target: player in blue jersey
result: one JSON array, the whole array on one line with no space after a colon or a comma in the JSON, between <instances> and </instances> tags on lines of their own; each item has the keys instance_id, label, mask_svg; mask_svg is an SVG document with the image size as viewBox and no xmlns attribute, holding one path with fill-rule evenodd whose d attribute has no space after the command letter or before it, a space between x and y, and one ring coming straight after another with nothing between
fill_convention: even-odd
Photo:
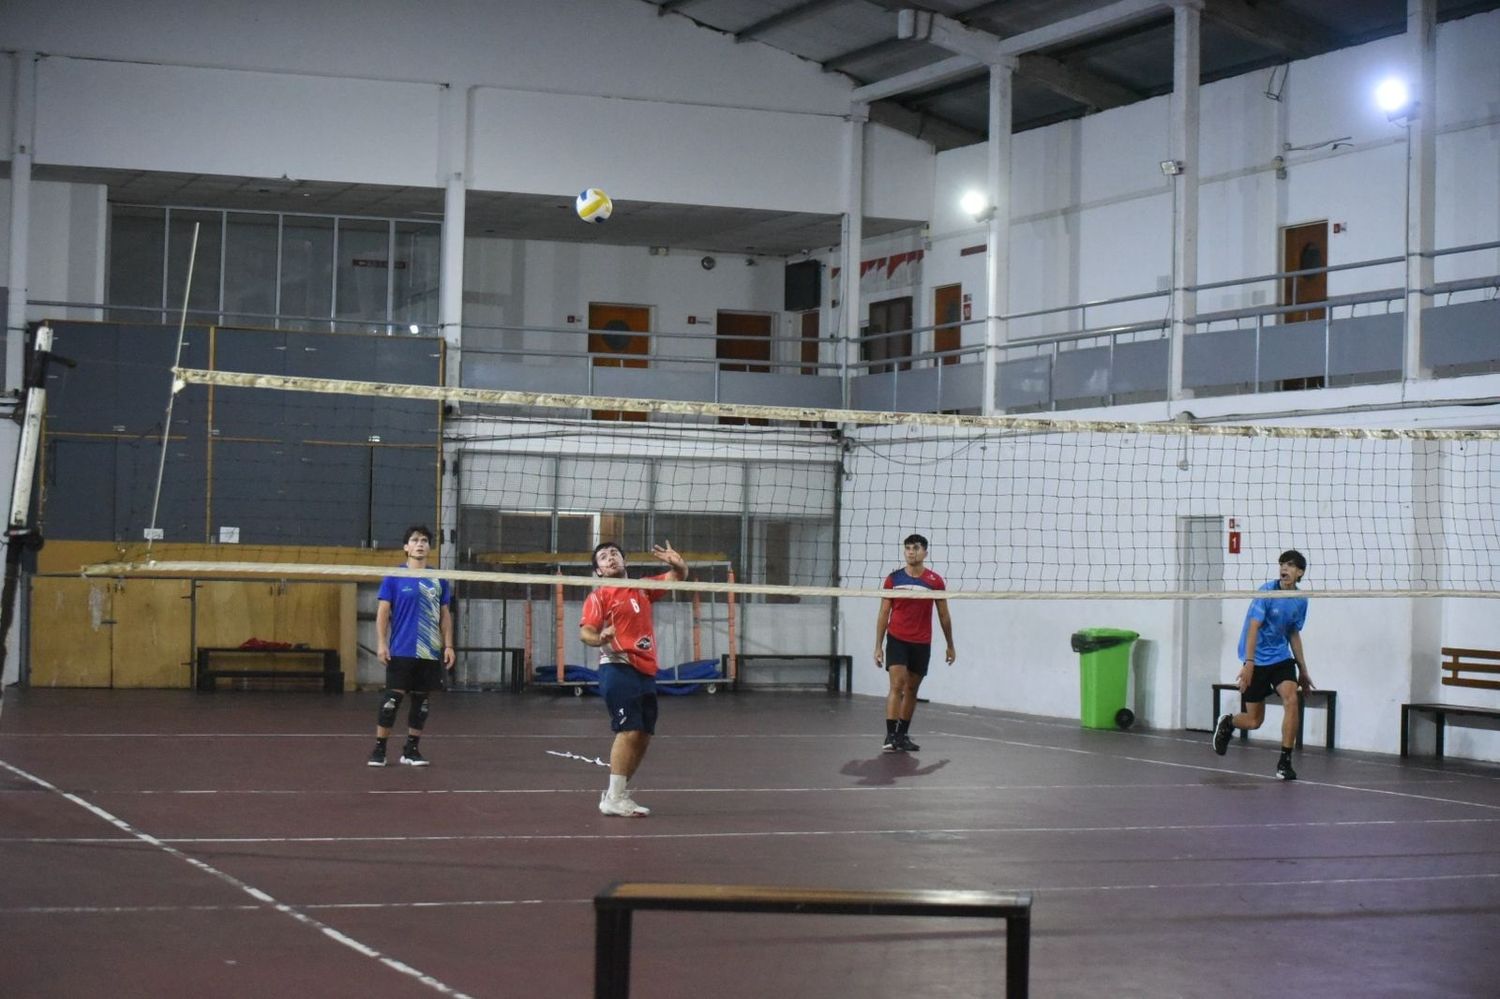
<instances>
[{"instance_id":1,"label":"player in blue jersey","mask_svg":"<svg viewBox=\"0 0 1500 999\"><path fill-rule=\"evenodd\" d=\"M1265 699L1273 689L1283 701L1281 750L1275 773L1279 780L1295 780L1297 776L1290 758L1298 736L1299 701L1302 691L1316 689L1307 670L1301 637L1307 614L1306 597L1261 598L1252 601L1247 611L1238 648L1242 665L1236 680L1246 708L1245 712L1224 714L1217 721L1213 737L1214 752L1224 756L1235 729L1256 730L1263 724ZM1307 570L1305 555L1293 549L1280 554L1278 578L1258 587L1262 591L1293 591Z\"/></svg>"},{"instance_id":2,"label":"player in blue jersey","mask_svg":"<svg viewBox=\"0 0 1500 999\"><path fill-rule=\"evenodd\" d=\"M885 752L917 751L919 747L908 737L920 685L927 673L931 653L932 617L934 606L947 643L946 662L952 664L956 659L951 622L946 600L885 598L881 602L876 623L875 664L889 672L889 688L886 705L886 738L882 748ZM946 589L943 577L924 566L928 551L928 540L920 534L912 534L902 542L905 566L888 575L883 584L884 589L920 589L941 591Z\"/></svg>"},{"instance_id":3,"label":"player in blue jersey","mask_svg":"<svg viewBox=\"0 0 1500 999\"><path fill-rule=\"evenodd\" d=\"M376 623L379 657L386 666L386 679L377 721L376 744L367 762L370 767L386 766L386 743L403 699L410 697L407 736L399 763L419 767L429 765L417 747L428 717L430 692L442 688L442 670L454 668L452 601L452 585L445 579L404 576L385 576L379 589ZM405 531L405 569L426 570L433 533L426 526L414 525Z\"/></svg>"}]
</instances>

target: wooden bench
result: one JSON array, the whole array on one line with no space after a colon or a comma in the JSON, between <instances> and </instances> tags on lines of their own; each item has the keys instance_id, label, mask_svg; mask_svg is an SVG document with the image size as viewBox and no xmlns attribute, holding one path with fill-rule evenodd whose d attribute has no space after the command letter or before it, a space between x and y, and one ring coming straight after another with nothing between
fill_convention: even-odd
<instances>
[{"instance_id":1,"label":"wooden bench","mask_svg":"<svg viewBox=\"0 0 1500 999\"><path fill-rule=\"evenodd\" d=\"M217 679L319 681L325 693L342 693L344 688L344 675L340 668L340 659L337 649L314 648L274 649L227 647L199 647L196 651L195 688L208 693L217 689ZM317 657L321 659L321 670L283 670L263 668L213 668L213 659L227 656L266 659Z\"/></svg>"},{"instance_id":2,"label":"wooden bench","mask_svg":"<svg viewBox=\"0 0 1500 999\"><path fill-rule=\"evenodd\" d=\"M1325 748L1331 750L1335 748L1337 691L1319 688L1308 691L1302 691L1298 706L1298 731L1295 745L1299 750L1303 747L1305 727L1305 713L1309 698L1322 697L1326 711L1326 719ZM1238 686L1234 683L1214 683L1213 688L1213 718L1215 725L1221 714L1220 706L1222 693L1226 691L1238 692ZM1267 697L1268 702L1280 703L1280 696L1273 691ZM1239 733L1242 739L1248 739L1249 731L1241 729ZM1245 706L1242 698L1240 711L1244 710Z\"/></svg>"},{"instance_id":3,"label":"wooden bench","mask_svg":"<svg viewBox=\"0 0 1500 999\"><path fill-rule=\"evenodd\" d=\"M1449 647L1441 648L1443 659L1441 669L1446 674L1440 681L1444 685L1496 690L1500 688L1500 651ZM1404 703L1401 710L1400 755L1406 758L1409 754L1410 730L1412 714L1431 714L1436 724L1435 756L1443 758L1445 725L1448 717L1500 720L1500 707L1488 707L1427 702L1429 703Z\"/></svg>"},{"instance_id":4,"label":"wooden bench","mask_svg":"<svg viewBox=\"0 0 1500 999\"><path fill-rule=\"evenodd\" d=\"M615 883L594 898L596 916L595 999L628 999L633 911L638 910L751 913L893 916L936 916L1004 919L1006 926L1006 974L1004 995L1010 999L1025 999L1029 991L1030 892L934 890L854 890L734 885L638 883Z\"/></svg>"}]
</instances>

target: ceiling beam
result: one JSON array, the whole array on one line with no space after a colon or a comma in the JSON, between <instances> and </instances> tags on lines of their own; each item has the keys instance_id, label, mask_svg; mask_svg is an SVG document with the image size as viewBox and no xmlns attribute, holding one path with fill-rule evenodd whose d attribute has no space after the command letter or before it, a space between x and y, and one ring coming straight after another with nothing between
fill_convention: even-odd
<instances>
[{"instance_id":1,"label":"ceiling beam","mask_svg":"<svg viewBox=\"0 0 1500 999\"><path fill-rule=\"evenodd\" d=\"M927 89L983 68L983 63L966 56L952 56L933 64L857 88L851 94L851 101L858 103L871 103L912 91Z\"/></svg>"},{"instance_id":2,"label":"ceiling beam","mask_svg":"<svg viewBox=\"0 0 1500 999\"><path fill-rule=\"evenodd\" d=\"M985 135L959 125L946 118L910 108L890 101L880 101L870 105L869 120L931 143L939 150L943 150L976 144L985 140Z\"/></svg>"},{"instance_id":3,"label":"ceiling beam","mask_svg":"<svg viewBox=\"0 0 1500 999\"><path fill-rule=\"evenodd\" d=\"M737 31L733 35L736 42L753 39L776 28L816 15L827 9L845 4L849 0L804 0L804 2L755 22Z\"/></svg>"},{"instance_id":4,"label":"ceiling beam","mask_svg":"<svg viewBox=\"0 0 1500 999\"><path fill-rule=\"evenodd\" d=\"M1243 0L1212 0L1203 7L1203 15L1245 39L1293 59L1307 58L1337 48L1340 43L1338 36L1319 22L1285 9L1270 9L1251 6Z\"/></svg>"},{"instance_id":5,"label":"ceiling beam","mask_svg":"<svg viewBox=\"0 0 1500 999\"><path fill-rule=\"evenodd\" d=\"M657 15L661 16L678 10L691 4L698 2L698 0L663 0L657 4Z\"/></svg>"},{"instance_id":6,"label":"ceiling beam","mask_svg":"<svg viewBox=\"0 0 1500 999\"><path fill-rule=\"evenodd\" d=\"M1140 100L1142 95L1129 88L1093 73L1036 53L1029 53L1019 57L1017 68L1018 76L1096 111L1122 106Z\"/></svg>"},{"instance_id":7,"label":"ceiling beam","mask_svg":"<svg viewBox=\"0 0 1500 999\"><path fill-rule=\"evenodd\" d=\"M890 53L906 48L906 41L898 38L890 38L835 55L820 63L823 69L830 72L837 71L866 59Z\"/></svg>"}]
</instances>

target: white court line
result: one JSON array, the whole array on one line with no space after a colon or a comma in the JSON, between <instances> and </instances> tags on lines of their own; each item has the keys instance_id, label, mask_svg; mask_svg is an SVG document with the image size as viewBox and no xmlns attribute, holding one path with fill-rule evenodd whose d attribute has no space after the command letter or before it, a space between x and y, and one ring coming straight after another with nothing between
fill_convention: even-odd
<instances>
[{"instance_id":1,"label":"white court line","mask_svg":"<svg viewBox=\"0 0 1500 999\"><path fill-rule=\"evenodd\" d=\"M302 924L313 928L328 938L407 976L441 994L454 996L458 999L472 998L414 967L382 954L377 950L290 906L277 900L265 892L170 845L161 839L136 829L123 820L89 802L1 759L0 767L82 808L123 832L131 839L150 845L231 886Z\"/></svg>"},{"instance_id":2,"label":"white court line","mask_svg":"<svg viewBox=\"0 0 1500 999\"><path fill-rule=\"evenodd\" d=\"M1486 825L1500 822L1500 817L1383 819L1314 821L1095 826L993 826L926 828L921 827L800 830L748 830L705 832L644 832L633 822L631 832L607 833L494 833L403 835L221 837L160 837L161 844L202 845L398 843L657 840L773 839L872 836L1036 835L1145 833L1331 829L1380 826L1405 827L1460 825ZM35 837L0 839L0 843L22 843L78 845L127 843L130 839L97 837Z\"/></svg>"},{"instance_id":3,"label":"white court line","mask_svg":"<svg viewBox=\"0 0 1500 999\"><path fill-rule=\"evenodd\" d=\"M1032 885L1024 889L1038 895L1148 891L1222 891L1228 889L1243 893L1256 890L1382 884L1413 884L1500 879L1500 872L1428 875L1293 879L1247 882L1210 881L1171 883L1131 883L1080 885ZM461 908L502 908L530 905L592 906L593 898L574 899L487 899L346 903L309 903L302 906L308 909L371 910ZM115 906L111 907L28 907L0 908L0 915L48 915L55 914L106 915L127 915L163 912L231 911L261 908L256 906L238 906L132 907Z\"/></svg>"}]
</instances>

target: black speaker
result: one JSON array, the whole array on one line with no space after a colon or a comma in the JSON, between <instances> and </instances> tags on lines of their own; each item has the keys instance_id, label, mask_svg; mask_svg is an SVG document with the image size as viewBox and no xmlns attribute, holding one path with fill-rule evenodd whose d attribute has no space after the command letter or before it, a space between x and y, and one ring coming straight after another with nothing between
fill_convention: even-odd
<instances>
[{"instance_id":1,"label":"black speaker","mask_svg":"<svg viewBox=\"0 0 1500 999\"><path fill-rule=\"evenodd\" d=\"M787 264L785 268L784 297L784 310L789 311L805 311L819 308L821 304L821 283L822 263L817 260L808 260L800 262Z\"/></svg>"}]
</instances>

